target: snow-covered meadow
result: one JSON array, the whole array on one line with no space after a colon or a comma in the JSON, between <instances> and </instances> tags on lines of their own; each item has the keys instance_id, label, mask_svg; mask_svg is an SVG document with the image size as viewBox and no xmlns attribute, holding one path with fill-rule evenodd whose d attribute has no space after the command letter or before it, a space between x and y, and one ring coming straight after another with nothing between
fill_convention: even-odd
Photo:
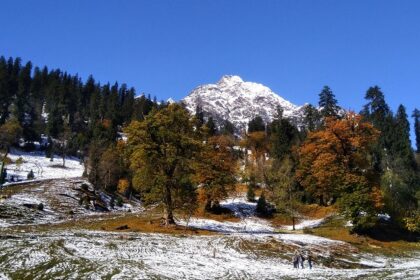
<instances>
[{"instance_id":1,"label":"snow-covered meadow","mask_svg":"<svg viewBox=\"0 0 420 280\"><path fill-rule=\"evenodd\" d=\"M290 262L291 254L287 248L300 248L304 241L288 239L286 235L248 234L241 234L206 236L177 236L157 234L133 233L109 233L94 231L60 231L35 234L31 233L12 234L0 238L0 257L2 268L0 279L167 279L340 279L394 279L398 278L416 279L420 276L419 265L419 254L410 259L388 259L384 257L379 258L361 254L349 254L349 257L340 259L340 263L352 263L356 268L348 269L329 267L316 263L313 269L293 269ZM346 249L348 245L321 238L310 247L323 249L326 258L330 255L337 255L340 248Z\"/></svg>"},{"instance_id":2,"label":"snow-covered meadow","mask_svg":"<svg viewBox=\"0 0 420 280\"><path fill-rule=\"evenodd\" d=\"M81 177L85 168L79 159L74 157L66 157L65 162L65 167L62 166L63 162L62 158L56 155L53 159L53 161L46 157L44 152L39 151L27 152L13 148L7 156L12 160L12 163L6 165L7 177L8 182L4 185L13 184L14 181L27 181L27 175L32 170L34 174L34 180L56 179L61 178L70 178Z\"/></svg>"},{"instance_id":3,"label":"snow-covered meadow","mask_svg":"<svg viewBox=\"0 0 420 280\"><path fill-rule=\"evenodd\" d=\"M194 218L189 222L190 226L214 231L214 235L177 235L130 232L111 232L80 229L75 228L65 229L53 225L73 219L77 225L78 219L94 219L101 218L98 213L79 204L77 196L84 181L80 179L59 179L28 184L20 186L12 185L0 190L1 195L10 190L14 191L0 202L0 280L7 279L285 279L420 279L420 251L414 251L409 255L393 257L363 253L350 244L308 234L280 233L268 221L255 216L255 203L247 202L244 196L233 197L221 202L222 206L230 209L241 220L237 222L217 221L208 219ZM314 268L294 269L290 263L295 250L310 252L314 257ZM113 220L121 214L128 215L142 210L141 205L133 204L117 208L111 213ZM301 228L318 226L324 220L301 220L295 227ZM40 203L44 205L44 210L26 208L24 204L36 205ZM41 224L53 226L39 230L35 227ZM179 220L180 225L187 221Z\"/></svg>"}]
</instances>

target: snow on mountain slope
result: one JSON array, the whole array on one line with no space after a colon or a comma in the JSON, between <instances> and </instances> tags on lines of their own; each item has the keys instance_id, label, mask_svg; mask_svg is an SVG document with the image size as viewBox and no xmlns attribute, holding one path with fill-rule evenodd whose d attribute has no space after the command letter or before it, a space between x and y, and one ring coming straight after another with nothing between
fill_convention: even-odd
<instances>
[{"instance_id":1,"label":"snow on mountain slope","mask_svg":"<svg viewBox=\"0 0 420 280\"><path fill-rule=\"evenodd\" d=\"M215 84L209 84L200 86L196 88L186 97L182 101L190 112L194 113L198 104L202 109L206 116L212 116L220 126L221 120L228 120L234 124L238 131L245 129L249 121L257 115L261 116L265 122L271 121L277 112L277 107L280 106L283 110L283 116L289 118L296 124L300 124L302 116L302 107L297 106L279 96L269 88L261 84L243 81L239 76L225 75Z\"/></svg>"}]
</instances>

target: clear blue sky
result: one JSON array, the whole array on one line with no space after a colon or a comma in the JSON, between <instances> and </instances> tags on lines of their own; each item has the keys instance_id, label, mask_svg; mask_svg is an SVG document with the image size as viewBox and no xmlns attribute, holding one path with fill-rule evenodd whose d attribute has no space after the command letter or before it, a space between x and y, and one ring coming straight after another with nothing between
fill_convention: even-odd
<instances>
[{"instance_id":1,"label":"clear blue sky","mask_svg":"<svg viewBox=\"0 0 420 280\"><path fill-rule=\"evenodd\" d=\"M415 106L420 107L420 1L376 1L372 0L346 1L309 1L213 0L146 1L110 0L34 1L2 0L1 4L0 31L0 55L20 57L25 61L30 59L36 65L53 67L78 74L85 79L90 73L101 82L114 81L124 82L147 94L156 95L158 99L181 99L198 85L217 81L224 74L238 74L246 80L263 83L285 98L297 104L316 103L319 92L324 85L330 85L343 108L359 110L364 103L363 96L369 86L378 85L382 88L394 112L399 103L405 104L410 115Z\"/></svg>"}]
</instances>

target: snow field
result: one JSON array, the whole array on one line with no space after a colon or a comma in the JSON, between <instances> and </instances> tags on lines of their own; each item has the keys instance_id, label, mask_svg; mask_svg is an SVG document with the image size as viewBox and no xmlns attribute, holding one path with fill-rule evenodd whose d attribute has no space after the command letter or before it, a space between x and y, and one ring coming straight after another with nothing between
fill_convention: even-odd
<instances>
[{"instance_id":1,"label":"snow field","mask_svg":"<svg viewBox=\"0 0 420 280\"><path fill-rule=\"evenodd\" d=\"M118 279L147 279L154 278L177 279L277 279L287 277L291 279L354 279L359 277L389 279L393 279L397 276L403 275L405 279L418 279L420 259L418 255L409 260L405 259L393 260L394 267L385 269L387 258L380 259L377 266L369 268L347 269L330 268L318 265L312 270L307 269L301 270L293 269L288 256L282 256L281 250L273 249L276 254L262 254L258 248L271 240L281 245L281 236L242 234L211 236L191 236L185 237L159 234L119 233L109 233L94 231L73 231L69 232L42 233L37 235L27 234L18 234L14 238L0 239L3 275L10 277L18 272L22 275L33 276L33 279L41 279L60 275L68 279L99 279L103 278Z\"/></svg>"},{"instance_id":2,"label":"snow field","mask_svg":"<svg viewBox=\"0 0 420 280\"><path fill-rule=\"evenodd\" d=\"M27 175L32 170L35 176L34 180L38 180L68 178L80 177L83 175L84 167L80 162L80 159L72 157L67 157L65 161L65 168L62 167L62 157L55 156L53 161L51 163L50 159L45 157L45 153L36 151L34 152L26 152L16 149L12 149L8 156L14 163L6 165L7 173L7 177L10 181L13 176L15 180L23 181L27 181ZM22 165L17 165L16 162L21 157L23 161ZM6 183L5 186L9 184Z\"/></svg>"}]
</instances>

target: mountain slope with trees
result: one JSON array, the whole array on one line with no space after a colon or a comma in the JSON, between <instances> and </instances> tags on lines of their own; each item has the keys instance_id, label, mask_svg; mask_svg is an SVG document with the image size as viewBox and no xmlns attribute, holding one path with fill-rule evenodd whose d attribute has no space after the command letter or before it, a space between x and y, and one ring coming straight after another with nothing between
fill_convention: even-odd
<instances>
[{"instance_id":1,"label":"mountain slope with trees","mask_svg":"<svg viewBox=\"0 0 420 280\"><path fill-rule=\"evenodd\" d=\"M176 223L176 215L187 213L192 217L199 209L217 215L226 211L219 203L241 187L245 187L249 200L257 200L257 214L266 219L275 219L280 216L295 221L301 209L314 203L334 207L344 217L352 222L352 231L369 234L379 227L395 228L419 236L420 226L419 125L419 110L413 112L415 127L417 151L411 147L409 117L404 106L400 105L395 114L391 110L380 88L375 86L368 89L365 96L366 104L359 114L343 110L331 89L325 86L319 95L319 107L308 104L297 110L285 111L281 105L270 111L270 116L248 116L245 129L239 134L231 118L216 120L197 104L193 111L182 104L159 102L143 95L135 99L135 89L117 83L101 85L90 76L85 83L79 78L58 70L33 68L30 62L22 66L20 59L6 59L2 57L0 61L0 147L2 151L2 162L6 162L9 148L15 145L30 151L42 139L47 139L47 143L41 147L48 157L57 152L65 159L65 155L76 155L83 159L85 166L85 175L94 186L120 199L135 196L146 205L161 205L164 211L162 224L167 226ZM218 82L243 86L243 82L233 76ZM299 125L295 122L293 113L299 114ZM259 107L260 98L252 101ZM271 98L273 94L270 90L266 97ZM237 94L232 86L232 95Z\"/></svg>"}]
</instances>

